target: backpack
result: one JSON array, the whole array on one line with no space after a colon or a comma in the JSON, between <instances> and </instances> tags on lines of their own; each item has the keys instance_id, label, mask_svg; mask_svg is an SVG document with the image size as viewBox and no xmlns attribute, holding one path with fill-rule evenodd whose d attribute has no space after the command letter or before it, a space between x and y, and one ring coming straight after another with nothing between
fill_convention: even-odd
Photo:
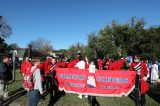
<instances>
[{"instance_id":1,"label":"backpack","mask_svg":"<svg viewBox=\"0 0 160 106\"><path fill-rule=\"evenodd\" d=\"M25 90L30 91L34 89L34 85L35 81L33 79L33 74L37 69L36 67L32 72L28 73L24 73L26 74L22 77L22 83Z\"/></svg>"}]
</instances>

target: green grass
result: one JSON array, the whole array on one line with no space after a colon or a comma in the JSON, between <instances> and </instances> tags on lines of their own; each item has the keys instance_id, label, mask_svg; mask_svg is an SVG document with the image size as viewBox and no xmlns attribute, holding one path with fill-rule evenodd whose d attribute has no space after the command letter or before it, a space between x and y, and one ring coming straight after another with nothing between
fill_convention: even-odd
<instances>
[{"instance_id":1,"label":"green grass","mask_svg":"<svg viewBox=\"0 0 160 106\"><path fill-rule=\"evenodd\" d=\"M99 102L100 106L135 106L134 102L128 97L113 97L115 98L111 97L97 97L97 101ZM86 98L79 99L76 94L66 94L66 95L61 97L56 104L56 106L89 106L88 102ZM17 104L15 106L28 106L28 98L27 94L24 95L19 97L12 101L11 100L10 106L14 106L13 104ZM20 79L21 79L21 73L20 75L19 70L17 70L16 75L16 79L17 81L12 83L12 84L9 85L9 92L15 91L16 90L23 87L22 86ZM160 104L155 101L153 100L155 99L153 99L147 95L146 94L147 102L146 106L160 106ZM49 102L49 93L45 98L45 100L42 100L40 101L38 106L47 106Z\"/></svg>"}]
</instances>

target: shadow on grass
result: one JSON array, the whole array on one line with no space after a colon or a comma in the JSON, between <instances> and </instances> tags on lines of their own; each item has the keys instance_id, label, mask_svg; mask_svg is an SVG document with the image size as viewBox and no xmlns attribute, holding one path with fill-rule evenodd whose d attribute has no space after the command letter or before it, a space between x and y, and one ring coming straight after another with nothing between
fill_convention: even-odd
<instances>
[{"instance_id":1,"label":"shadow on grass","mask_svg":"<svg viewBox=\"0 0 160 106\"><path fill-rule=\"evenodd\" d=\"M88 102L90 105L91 106L100 106L99 102L97 101L96 96L88 96Z\"/></svg>"},{"instance_id":2,"label":"shadow on grass","mask_svg":"<svg viewBox=\"0 0 160 106\"><path fill-rule=\"evenodd\" d=\"M4 101L2 105L3 106L10 106L8 105L16 99L26 94L28 92L22 88L20 88L14 91L9 92L8 96L10 97L5 100Z\"/></svg>"},{"instance_id":3,"label":"shadow on grass","mask_svg":"<svg viewBox=\"0 0 160 106\"><path fill-rule=\"evenodd\" d=\"M160 86L159 85L155 85L149 84L149 92L148 90L147 94L158 103L160 103Z\"/></svg>"},{"instance_id":4,"label":"shadow on grass","mask_svg":"<svg viewBox=\"0 0 160 106\"><path fill-rule=\"evenodd\" d=\"M48 106L54 106L61 97L65 95L65 92L63 91L54 91L56 92L52 91L54 92L54 96L50 97L50 100Z\"/></svg>"},{"instance_id":5,"label":"shadow on grass","mask_svg":"<svg viewBox=\"0 0 160 106\"><path fill-rule=\"evenodd\" d=\"M136 100L133 92L131 92L128 96L132 101L136 102Z\"/></svg>"}]
</instances>

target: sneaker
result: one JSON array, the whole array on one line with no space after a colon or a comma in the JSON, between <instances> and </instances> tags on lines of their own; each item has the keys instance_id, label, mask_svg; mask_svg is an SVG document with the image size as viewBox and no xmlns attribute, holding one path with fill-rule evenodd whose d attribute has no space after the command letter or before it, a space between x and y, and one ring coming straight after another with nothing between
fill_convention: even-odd
<instances>
[{"instance_id":1,"label":"sneaker","mask_svg":"<svg viewBox=\"0 0 160 106\"><path fill-rule=\"evenodd\" d=\"M78 98L82 99L82 95L80 93L78 97Z\"/></svg>"},{"instance_id":2,"label":"sneaker","mask_svg":"<svg viewBox=\"0 0 160 106\"><path fill-rule=\"evenodd\" d=\"M88 98L88 95L85 95L85 98Z\"/></svg>"}]
</instances>

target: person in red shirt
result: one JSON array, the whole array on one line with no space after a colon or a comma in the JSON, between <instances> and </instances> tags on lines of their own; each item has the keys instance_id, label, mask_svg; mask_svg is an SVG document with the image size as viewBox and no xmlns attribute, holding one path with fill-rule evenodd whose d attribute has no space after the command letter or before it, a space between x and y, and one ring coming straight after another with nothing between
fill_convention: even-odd
<instances>
[{"instance_id":1,"label":"person in red shirt","mask_svg":"<svg viewBox=\"0 0 160 106\"><path fill-rule=\"evenodd\" d=\"M24 61L22 63L20 67L20 71L23 76L25 73L29 73L31 69L31 67L34 65L30 62L29 57L26 57Z\"/></svg>"},{"instance_id":2,"label":"person in red shirt","mask_svg":"<svg viewBox=\"0 0 160 106\"><path fill-rule=\"evenodd\" d=\"M47 75L47 71L48 67L51 63L52 56L51 58L51 56L47 56L46 60L44 62L44 74Z\"/></svg>"},{"instance_id":3,"label":"person in red shirt","mask_svg":"<svg viewBox=\"0 0 160 106\"><path fill-rule=\"evenodd\" d=\"M53 101L53 96L56 96L54 95L57 90L58 90L57 83L55 80L55 73L56 73L54 69L56 66L56 58L54 57L52 57L51 62L52 63L48 65L47 74L47 79L46 86L47 88L50 92L50 105ZM50 85L50 90L49 88Z\"/></svg>"},{"instance_id":4,"label":"person in red shirt","mask_svg":"<svg viewBox=\"0 0 160 106\"><path fill-rule=\"evenodd\" d=\"M136 71L137 75L136 73L135 89L135 90L136 106L145 106L146 102L145 94L149 89L147 82L146 83L147 79L148 69L145 63L144 62L140 62L140 56L136 55L134 57L134 61L132 64L131 62L130 69L128 70L132 71ZM140 90L140 94L139 92Z\"/></svg>"},{"instance_id":5,"label":"person in red shirt","mask_svg":"<svg viewBox=\"0 0 160 106\"><path fill-rule=\"evenodd\" d=\"M98 60L98 68L99 70L103 70L103 63L104 63L102 59L98 58L97 62Z\"/></svg>"},{"instance_id":6,"label":"person in red shirt","mask_svg":"<svg viewBox=\"0 0 160 106\"><path fill-rule=\"evenodd\" d=\"M109 70L109 67L112 62L111 63L111 59L107 59L106 63L105 64L105 69L108 70Z\"/></svg>"},{"instance_id":7,"label":"person in red shirt","mask_svg":"<svg viewBox=\"0 0 160 106\"><path fill-rule=\"evenodd\" d=\"M79 58L75 58L77 59L72 60L68 63L67 68L74 68L75 65L77 65L75 64L79 62Z\"/></svg>"},{"instance_id":8,"label":"person in red shirt","mask_svg":"<svg viewBox=\"0 0 160 106\"><path fill-rule=\"evenodd\" d=\"M65 60L61 60L56 63L56 67L62 68L66 68L67 64Z\"/></svg>"},{"instance_id":9,"label":"person in red shirt","mask_svg":"<svg viewBox=\"0 0 160 106\"><path fill-rule=\"evenodd\" d=\"M110 69L108 70L114 70L118 71L119 70L125 65L126 59L119 59L121 60L117 60L112 63L110 63L108 68Z\"/></svg>"},{"instance_id":10,"label":"person in red shirt","mask_svg":"<svg viewBox=\"0 0 160 106\"><path fill-rule=\"evenodd\" d=\"M85 69L89 69L89 62L87 57L85 57Z\"/></svg>"},{"instance_id":11,"label":"person in red shirt","mask_svg":"<svg viewBox=\"0 0 160 106\"><path fill-rule=\"evenodd\" d=\"M43 84L44 89L48 89L47 82L48 81L47 78L47 72L49 64L51 64L51 56L47 56L46 59L43 64L44 74L43 78L44 76L44 84L43 82L44 86Z\"/></svg>"}]
</instances>

